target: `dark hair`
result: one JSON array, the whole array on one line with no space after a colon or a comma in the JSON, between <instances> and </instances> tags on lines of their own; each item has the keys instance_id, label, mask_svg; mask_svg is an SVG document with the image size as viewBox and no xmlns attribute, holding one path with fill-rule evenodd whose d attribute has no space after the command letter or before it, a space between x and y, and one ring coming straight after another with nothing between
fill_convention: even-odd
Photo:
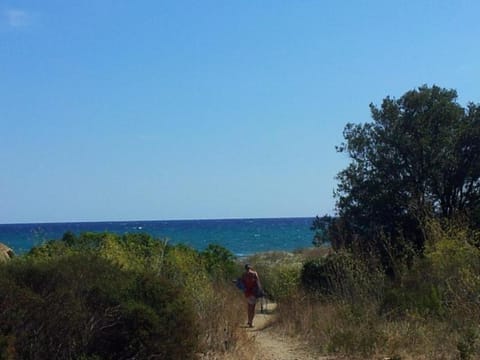
<instances>
[{"instance_id":1,"label":"dark hair","mask_svg":"<svg viewBox=\"0 0 480 360\"><path fill-rule=\"evenodd\" d=\"M251 268L251 266L248 262L246 265L245 263L245 269L247 270Z\"/></svg>"}]
</instances>

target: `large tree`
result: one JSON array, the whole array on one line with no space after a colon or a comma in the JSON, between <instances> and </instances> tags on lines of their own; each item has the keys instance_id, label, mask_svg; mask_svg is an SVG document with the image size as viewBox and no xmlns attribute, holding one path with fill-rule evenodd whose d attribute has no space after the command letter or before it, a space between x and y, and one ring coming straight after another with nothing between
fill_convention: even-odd
<instances>
[{"instance_id":1,"label":"large tree","mask_svg":"<svg viewBox=\"0 0 480 360\"><path fill-rule=\"evenodd\" d=\"M424 86L408 92L398 99L386 97L380 107L370 104L373 122L361 124L347 124L344 131L345 142L336 149L340 152L347 153L351 159L349 166L338 174L339 185L336 191L338 218L334 227L334 246L351 245L355 243L364 248L373 248L385 252L405 251L405 246L421 251L424 241L420 226L421 218L425 214L442 217L452 217L462 214L478 224L480 204L480 106L470 102L465 108L458 104L456 91L433 86ZM389 240L391 248L386 250L385 239Z\"/></svg>"}]
</instances>

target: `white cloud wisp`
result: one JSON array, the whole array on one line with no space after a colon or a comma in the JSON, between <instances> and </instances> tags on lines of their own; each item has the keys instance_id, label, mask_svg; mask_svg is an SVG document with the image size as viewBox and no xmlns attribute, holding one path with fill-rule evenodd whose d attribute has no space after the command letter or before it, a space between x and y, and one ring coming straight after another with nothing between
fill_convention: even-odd
<instances>
[{"instance_id":1,"label":"white cloud wisp","mask_svg":"<svg viewBox=\"0 0 480 360\"><path fill-rule=\"evenodd\" d=\"M29 25L30 24L31 16L26 11L18 9L9 9L4 11L4 16L8 25L9 26L15 28L25 27Z\"/></svg>"}]
</instances>

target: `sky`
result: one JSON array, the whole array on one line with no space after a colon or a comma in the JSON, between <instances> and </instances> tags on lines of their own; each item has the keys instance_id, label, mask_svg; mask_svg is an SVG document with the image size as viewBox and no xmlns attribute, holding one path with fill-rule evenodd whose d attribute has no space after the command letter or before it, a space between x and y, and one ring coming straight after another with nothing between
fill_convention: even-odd
<instances>
[{"instance_id":1,"label":"sky","mask_svg":"<svg viewBox=\"0 0 480 360\"><path fill-rule=\"evenodd\" d=\"M348 158L334 149L343 141L342 131L348 122L361 123L371 121L369 103L379 104L387 96L400 98L405 92L425 84L457 89L461 105L480 102L480 21L480 1L432 1L286 1L182 1L60 0L0 1L0 223L237 218L305 217L335 213L336 174L348 165Z\"/></svg>"}]
</instances>

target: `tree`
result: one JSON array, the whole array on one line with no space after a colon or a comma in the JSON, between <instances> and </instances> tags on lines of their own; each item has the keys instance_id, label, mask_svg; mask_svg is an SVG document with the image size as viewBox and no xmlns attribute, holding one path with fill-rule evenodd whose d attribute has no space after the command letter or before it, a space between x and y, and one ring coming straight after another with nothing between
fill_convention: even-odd
<instances>
[{"instance_id":1,"label":"tree","mask_svg":"<svg viewBox=\"0 0 480 360\"><path fill-rule=\"evenodd\" d=\"M327 214L321 217L316 216L311 225L310 230L315 231L314 238L313 236L312 244L317 247L330 243L329 229L334 220L335 219Z\"/></svg>"},{"instance_id":2,"label":"tree","mask_svg":"<svg viewBox=\"0 0 480 360\"><path fill-rule=\"evenodd\" d=\"M357 241L363 249L375 249L385 258L404 254L407 248L422 252L424 240L420 225L425 214L446 218L465 215L474 223L479 224L480 194L480 106L470 103L464 108L458 104L456 91L433 86L424 86L406 93L398 100L386 96L380 107L370 104L373 122L362 124L347 124L344 130L345 141L336 150L348 154L352 162L336 176L339 182L336 194L339 219L333 225L334 231L338 236L332 240L334 246L348 246ZM388 238L388 246L384 245Z\"/></svg>"}]
</instances>

